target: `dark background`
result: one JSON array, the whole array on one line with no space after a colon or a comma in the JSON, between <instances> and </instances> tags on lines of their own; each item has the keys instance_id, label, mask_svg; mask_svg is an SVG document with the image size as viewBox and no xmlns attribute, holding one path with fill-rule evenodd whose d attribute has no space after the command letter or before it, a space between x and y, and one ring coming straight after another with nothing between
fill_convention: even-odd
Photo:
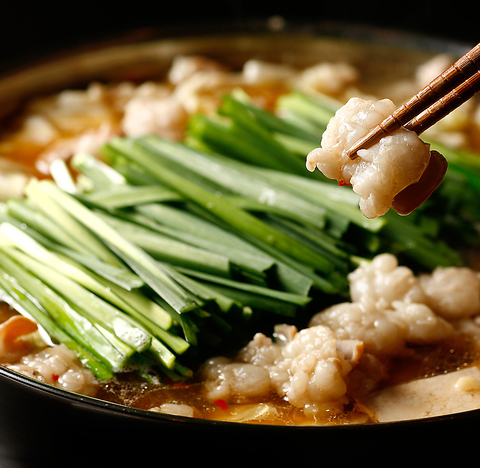
<instances>
[{"instance_id":1,"label":"dark background","mask_svg":"<svg viewBox=\"0 0 480 468\"><path fill-rule=\"evenodd\" d=\"M404 1L396 3L355 1L338 1L298 0L273 3L269 2L230 0L211 3L201 1L165 2L161 1L147 2L129 0L125 3L113 2L83 2L79 1L59 3L38 2L30 5L6 0L0 8L0 71L56 51L97 40L104 40L120 35L128 38L135 30L148 28L163 31L175 26L182 26L193 32L204 25L232 24L239 28L247 26L252 19L261 22L274 15L282 16L287 22L307 21L316 23L333 22L346 22L430 35L439 38L451 39L473 45L479 42L480 30L480 7L474 2L467 12L464 5L441 2L412 2Z\"/></svg>"}]
</instances>

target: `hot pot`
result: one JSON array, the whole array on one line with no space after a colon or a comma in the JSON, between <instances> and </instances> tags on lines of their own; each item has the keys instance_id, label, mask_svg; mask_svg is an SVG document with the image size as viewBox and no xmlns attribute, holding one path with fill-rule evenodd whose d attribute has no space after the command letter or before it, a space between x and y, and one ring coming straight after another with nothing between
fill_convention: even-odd
<instances>
[{"instance_id":1,"label":"hot pot","mask_svg":"<svg viewBox=\"0 0 480 468\"><path fill-rule=\"evenodd\" d=\"M318 463L328 461L343 466L352 461L398 462L424 459L431 460L460 450L468 457L475 441L476 428L480 422L480 410L422 420L353 426L297 427L228 423L179 417L130 408L67 392L32 380L0 366L0 467L85 466L154 466L205 462L226 465L267 460L271 464L291 461ZM434 54L445 51L459 56L471 47L467 45L392 31L337 25L286 25L271 28L269 24L258 27L226 28L219 32L186 30L145 32L121 40L98 43L62 53L20 69L11 70L0 79L0 118L6 118L28 96L86 84L92 80L115 80L133 76L139 79L158 78L167 70L172 58L178 54L203 54L223 60L235 68L251 57L288 62L301 66L324 60L347 60L357 66L373 86L392 77L407 76L418 65Z\"/></svg>"}]
</instances>

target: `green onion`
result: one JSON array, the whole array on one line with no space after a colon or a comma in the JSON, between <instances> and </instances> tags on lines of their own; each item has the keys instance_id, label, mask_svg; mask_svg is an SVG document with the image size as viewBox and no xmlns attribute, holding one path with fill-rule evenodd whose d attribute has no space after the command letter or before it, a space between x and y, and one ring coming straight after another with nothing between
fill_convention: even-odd
<instances>
[{"instance_id":1,"label":"green onion","mask_svg":"<svg viewBox=\"0 0 480 468\"><path fill-rule=\"evenodd\" d=\"M35 184L35 192L31 194L48 200L53 204L57 203L71 216L86 229L96 234L107 245L130 266L140 277L163 297L173 308L179 312L187 311L197 306L194 299L188 296L169 276L154 259L143 250L131 243L84 205L67 193L63 192L50 181L44 180Z\"/></svg>"},{"instance_id":2,"label":"green onion","mask_svg":"<svg viewBox=\"0 0 480 468\"><path fill-rule=\"evenodd\" d=\"M64 275L58 272L41 262L16 250L9 250L8 255L20 264L24 265L28 270L64 298L71 303L75 303L85 316L103 328L108 330L119 339L139 352L143 351L149 347L151 340L151 336L115 308Z\"/></svg>"},{"instance_id":3,"label":"green onion","mask_svg":"<svg viewBox=\"0 0 480 468\"><path fill-rule=\"evenodd\" d=\"M230 263L228 257L187 244L178 240L173 239L147 228L107 214L97 213L101 218L118 231L128 240L144 250L158 260L176 265L205 270L223 276L229 276L230 272Z\"/></svg>"},{"instance_id":4,"label":"green onion","mask_svg":"<svg viewBox=\"0 0 480 468\"><path fill-rule=\"evenodd\" d=\"M311 203L291 192L283 189L278 184L273 186L257 172L250 170L249 166L237 164L236 165L224 163L221 158L217 158L213 155L204 154L186 147L155 137L148 137L139 141L140 145L153 151L155 156L167 158L179 164L185 172L191 170L202 177L207 178L213 183L222 187L227 193L231 191L246 199L253 200L268 207L273 207L298 219L317 226L321 229L325 224L325 210L317 204Z\"/></svg>"},{"instance_id":5,"label":"green onion","mask_svg":"<svg viewBox=\"0 0 480 468\"><path fill-rule=\"evenodd\" d=\"M11 277L33 300L41 305L62 329L78 343L93 354L104 364L114 371L118 371L126 366L129 358L133 353L133 349L117 346L118 342L109 341L95 325L74 309L71 305L45 284L3 253L3 248L0 257L4 277Z\"/></svg>"},{"instance_id":6,"label":"green onion","mask_svg":"<svg viewBox=\"0 0 480 468\"><path fill-rule=\"evenodd\" d=\"M101 380L109 380L114 376L111 367L105 365L61 328L55 321L51 319L47 312L39 307L17 283L11 276L0 275L0 299L8 304L19 313L33 320L58 342L62 343L73 351L84 366L88 368Z\"/></svg>"},{"instance_id":7,"label":"green onion","mask_svg":"<svg viewBox=\"0 0 480 468\"><path fill-rule=\"evenodd\" d=\"M189 363L230 346L242 346L256 324L296 320L348 295L347 273L385 250L401 256L421 270L462 263L446 235L461 232L461 242L471 246L478 237L473 226L480 216L473 203L480 188L480 165L474 154L441 148L451 163L444 183L424 205L406 218L392 213L374 220L365 219L358 207L358 196L347 187L339 187L318 173L311 174L305 169L305 153L317 146L325 127L340 104L324 96L312 96L296 91L281 97L274 113L256 107L244 92L237 90L225 97L216 116L196 116L191 120L185 142L174 142L155 136L136 138L114 138L101 149L105 161L82 152L71 160L74 178L67 163L58 160L52 168L53 180L31 180L25 190L25 197L0 203L0 299L37 322L43 334L52 341L65 343L101 380L110 379L114 373L133 370L148 379L152 368L175 381L193 376ZM473 190L458 189L462 183Z\"/></svg>"},{"instance_id":8,"label":"green onion","mask_svg":"<svg viewBox=\"0 0 480 468\"><path fill-rule=\"evenodd\" d=\"M274 249L308 266L326 273L331 267L328 261L306 248L303 244L299 243L268 225L249 213L236 207L217 194L208 191L173 171L160 164L158 158L158 153L154 154L128 140L121 140L117 138L108 144L108 148L118 152L123 156L129 158L137 164L146 169L162 183L175 190L183 196L191 200L200 207L220 220L228 224L234 231L254 244L261 247L266 246L270 252ZM328 280L316 283L320 287L334 290L335 286L328 284Z\"/></svg>"},{"instance_id":9,"label":"green onion","mask_svg":"<svg viewBox=\"0 0 480 468\"><path fill-rule=\"evenodd\" d=\"M32 177L25 188L25 194L36 209L43 213L48 218L56 224L55 230L63 231L65 235L71 236L72 242L78 248L88 252L92 252L101 259L108 263L115 265L119 264L118 258L100 241L74 217L70 215L53 199L40 188L46 184L54 186L53 182L47 181L38 181ZM66 193L57 188L58 193Z\"/></svg>"}]
</instances>

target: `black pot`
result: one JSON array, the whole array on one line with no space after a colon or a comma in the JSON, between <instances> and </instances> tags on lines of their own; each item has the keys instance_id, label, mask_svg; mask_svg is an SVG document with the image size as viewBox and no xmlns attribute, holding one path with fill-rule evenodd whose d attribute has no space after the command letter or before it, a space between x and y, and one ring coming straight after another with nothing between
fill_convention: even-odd
<instances>
[{"instance_id":1,"label":"black pot","mask_svg":"<svg viewBox=\"0 0 480 468\"><path fill-rule=\"evenodd\" d=\"M477 446L480 410L453 415L413 421L362 425L319 427L270 426L210 421L165 415L103 402L93 398L84 397L51 387L0 367L0 467L5 468L42 467L53 466L69 467L132 466L159 466L163 464L181 466L206 461L214 466L237 466L246 462L262 464L264 459L270 467L278 464L299 463L329 464L342 467L353 462L378 466L399 466L406 462L420 463L464 459L476 464L476 451L471 449Z\"/></svg>"},{"instance_id":2,"label":"black pot","mask_svg":"<svg viewBox=\"0 0 480 468\"><path fill-rule=\"evenodd\" d=\"M273 426L217 422L159 414L109 403L57 389L0 367L0 468L59 466L153 466L207 462L216 465L236 465L244 462L273 464L296 462L345 466L351 462L388 464L440 459L460 451L474 459L476 454L466 449L476 442L476 428L480 423L480 410L423 420L353 426L307 427ZM234 67L252 56L293 62L302 66L321 60L351 60L363 73L379 80L387 79L393 69L397 77L409 74L414 67L433 54L445 51L459 56L471 46L391 31L333 24L325 25L309 24L287 25L279 29L268 23L243 25L241 31L225 27L215 35L211 30L155 30L156 37L150 37L152 31L129 35L128 39L81 47L79 51L63 53L48 61L44 60L7 74L0 81L0 116L5 118L25 97L70 86L82 85L93 79L106 80L119 77L133 69L147 78L159 75L167 69L171 59L176 53L204 53L227 61Z\"/></svg>"}]
</instances>

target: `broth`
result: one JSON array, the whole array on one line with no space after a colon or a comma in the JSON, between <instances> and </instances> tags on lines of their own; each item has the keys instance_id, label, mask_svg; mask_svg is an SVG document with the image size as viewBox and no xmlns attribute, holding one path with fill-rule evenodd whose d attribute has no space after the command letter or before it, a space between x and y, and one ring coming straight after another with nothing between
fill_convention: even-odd
<instances>
[{"instance_id":1,"label":"broth","mask_svg":"<svg viewBox=\"0 0 480 468\"><path fill-rule=\"evenodd\" d=\"M114 381L102 384L96 397L106 401L145 410L158 410L165 403L188 405L194 409L194 417L198 418L255 424L300 425L362 424L376 422L361 406L356 404L353 395L344 412L330 416L324 413L316 418L307 417L300 408L296 408L272 392L271 398L263 398L257 401L251 399L247 402L227 403L223 401L212 402L206 399L201 382L195 381L188 383L176 383L169 381L147 382L134 373L129 374L119 374ZM454 340L437 345L412 348L412 353L406 357L397 357L392 360L389 378L379 384L379 389L460 370L480 362L480 348L477 342L470 339L458 337Z\"/></svg>"}]
</instances>

